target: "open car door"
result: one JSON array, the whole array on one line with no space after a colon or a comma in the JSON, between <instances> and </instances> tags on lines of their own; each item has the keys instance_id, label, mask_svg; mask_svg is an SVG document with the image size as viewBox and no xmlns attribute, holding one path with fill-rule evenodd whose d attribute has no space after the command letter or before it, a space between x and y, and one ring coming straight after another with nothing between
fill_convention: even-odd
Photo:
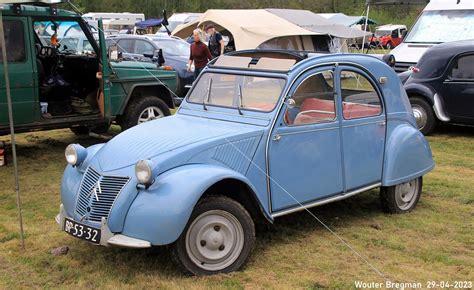
<instances>
[{"instance_id":1,"label":"open car door","mask_svg":"<svg viewBox=\"0 0 474 290\"><path fill-rule=\"evenodd\" d=\"M100 111L102 116L108 119L111 117L111 111L110 88L110 73L111 69L109 64L104 32L103 27L103 22L100 18L98 22L99 37L100 59L100 66L101 70L97 76L100 82L100 88L98 92L97 99Z\"/></svg>"}]
</instances>

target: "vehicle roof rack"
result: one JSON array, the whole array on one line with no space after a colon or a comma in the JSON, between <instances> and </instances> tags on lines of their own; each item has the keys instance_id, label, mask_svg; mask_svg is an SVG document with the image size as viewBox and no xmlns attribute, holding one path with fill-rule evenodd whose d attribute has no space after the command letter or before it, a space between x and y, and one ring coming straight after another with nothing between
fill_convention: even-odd
<instances>
[{"instance_id":1,"label":"vehicle roof rack","mask_svg":"<svg viewBox=\"0 0 474 290\"><path fill-rule=\"evenodd\" d=\"M13 10L14 10L16 14L21 14L21 5L39 6L44 7L49 7L52 15L57 15L57 4L66 3L69 1L65 0L0 0L0 6L2 5L6 5L8 4L13 5Z\"/></svg>"}]
</instances>

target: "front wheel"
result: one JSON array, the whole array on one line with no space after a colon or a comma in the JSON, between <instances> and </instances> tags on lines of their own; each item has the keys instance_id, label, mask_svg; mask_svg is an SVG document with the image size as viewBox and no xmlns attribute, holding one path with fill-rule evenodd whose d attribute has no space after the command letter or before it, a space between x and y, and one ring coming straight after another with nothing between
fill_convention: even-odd
<instances>
[{"instance_id":1,"label":"front wheel","mask_svg":"<svg viewBox=\"0 0 474 290\"><path fill-rule=\"evenodd\" d=\"M422 98L418 97L411 97L410 100L414 117L415 117L417 126L420 131L425 135L429 135L435 128L436 124L436 118L433 110L426 100Z\"/></svg>"},{"instance_id":2,"label":"front wheel","mask_svg":"<svg viewBox=\"0 0 474 290\"><path fill-rule=\"evenodd\" d=\"M422 189L422 177L420 177L394 186L388 187L382 187L380 191L380 198L383 210L388 213L399 214L409 212L415 208L418 202L421 195Z\"/></svg>"},{"instance_id":3,"label":"front wheel","mask_svg":"<svg viewBox=\"0 0 474 290\"><path fill-rule=\"evenodd\" d=\"M132 101L126 110L124 118L121 123L122 130L125 130L139 124L161 118L170 115L170 110L167 104L162 100L157 97L151 96L145 97L140 97Z\"/></svg>"},{"instance_id":4,"label":"front wheel","mask_svg":"<svg viewBox=\"0 0 474 290\"><path fill-rule=\"evenodd\" d=\"M197 204L185 229L178 240L174 245L174 252L179 264L186 270L195 275L210 275L220 273L227 273L238 270L247 260L254 246L255 240L255 227L252 219L249 214L241 204L229 198L222 196L211 196L203 199Z\"/></svg>"},{"instance_id":5,"label":"front wheel","mask_svg":"<svg viewBox=\"0 0 474 290\"><path fill-rule=\"evenodd\" d=\"M386 45L386 49L387 49L391 50L393 47L392 43L390 42L389 41Z\"/></svg>"}]
</instances>

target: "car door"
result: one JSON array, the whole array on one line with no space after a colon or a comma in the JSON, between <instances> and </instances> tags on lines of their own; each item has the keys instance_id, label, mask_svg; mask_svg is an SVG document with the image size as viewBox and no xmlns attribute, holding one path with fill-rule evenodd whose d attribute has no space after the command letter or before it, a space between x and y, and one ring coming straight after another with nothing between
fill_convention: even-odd
<instances>
[{"instance_id":1,"label":"car door","mask_svg":"<svg viewBox=\"0 0 474 290\"><path fill-rule=\"evenodd\" d=\"M25 124L34 122L35 116L35 110L39 110L39 105L37 99L37 95L35 83L35 73L33 69L32 57L30 49L28 32L27 19L22 17L9 17L5 16L3 22L7 52L9 76L13 110L15 125ZM8 125L8 114L5 79L3 71L3 61L0 53L0 125L4 126Z\"/></svg>"},{"instance_id":2,"label":"car door","mask_svg":"<svg viewBox=\"0 0 474 290\"><path fill-rule=\"evenodd\" d=\"M300 76L290 90L291 99L295 102L294 107L286 105L282 108L279 118L271 134L268 149L269 184L270 184L272 210L273 212L311 202L343 191L340 127L336 109L336 96L334 91L333 72L333 67L326 67L310 71Z\"/></svg>"},{"instance_id":3,"label":"car door","mask_svg":"<svg viewBox=\"0 0 474 290\"><path fill-rule=\"evenodd\" d=\"M447 112L452 118L464 122L474 122L474 53L464 54L455 58L448 69L448 74L443 84L440 94L443 97Z\"/></svg>"},{"instance_id":4,"label":"car door","mask_svg":"<svg viewBox=\"0 0 474 290\"><path fill-rule=\"evenodd\" d=\"M344 184L345 192L348 192L379 183L381 181L384 152L386 125L386 121L380 92L373 78L361 70L354 67L346 66L339 66L336 72L339 79L339 93L342 102L339 104L342 112L341 124L344 169Z\"/></svg>"}]
</instances>

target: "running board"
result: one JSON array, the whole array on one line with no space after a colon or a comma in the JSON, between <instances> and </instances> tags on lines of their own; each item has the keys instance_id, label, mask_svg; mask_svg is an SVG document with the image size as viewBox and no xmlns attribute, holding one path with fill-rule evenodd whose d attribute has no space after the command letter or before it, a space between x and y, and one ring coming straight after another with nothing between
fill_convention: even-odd
<instances>
[{"instance_id":1,"label":"running board","mask_svg":"<svg viewBox=\"0 0 474 290\"><path fill-rule=\"evenodd\" d=\"M333 202L348 198L355 195L381 186L381 183L377 183L372 185L361 188L344 194L342 194L325 199L316 201L308 204L299 206L292 208L276 212L271 214L271 217L274 218L289 214L300 211L304 210L317 206L322 205Z\"/></svg>"}]
</instances>

